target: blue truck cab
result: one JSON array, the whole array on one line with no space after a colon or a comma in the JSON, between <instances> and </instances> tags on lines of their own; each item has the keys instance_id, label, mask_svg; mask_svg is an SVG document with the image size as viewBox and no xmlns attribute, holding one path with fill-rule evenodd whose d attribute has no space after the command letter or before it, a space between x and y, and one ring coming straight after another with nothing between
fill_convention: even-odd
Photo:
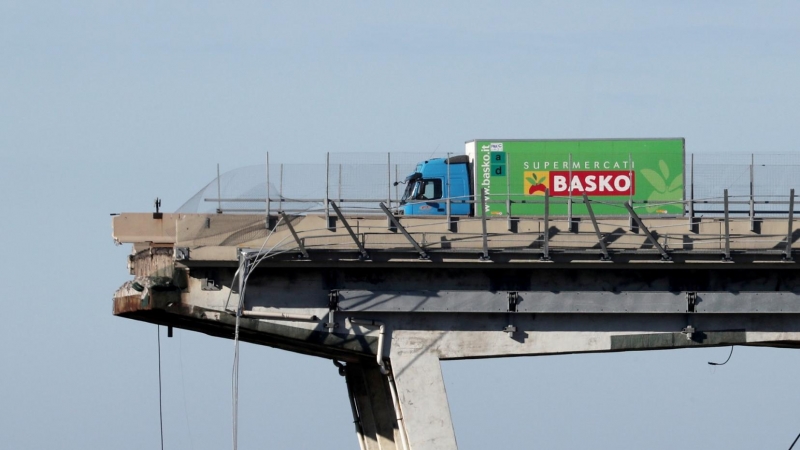
<instances>
[{"instance_id":1,"label":"blue truck cab","mask_svg":"<svg viewBox=\"0 0 800 450\"><path fill-rule=\"evenodd\" d=\"M406 177L405 181L406 187L401 202L404 215L445 215L447 211L447 199L449 198L451 215L470 215L472 210L471 182L470 178L469 159L467 155L461 155L448 158L436 158L419 163L413 173Z\"/></svg>"}]
</instances>

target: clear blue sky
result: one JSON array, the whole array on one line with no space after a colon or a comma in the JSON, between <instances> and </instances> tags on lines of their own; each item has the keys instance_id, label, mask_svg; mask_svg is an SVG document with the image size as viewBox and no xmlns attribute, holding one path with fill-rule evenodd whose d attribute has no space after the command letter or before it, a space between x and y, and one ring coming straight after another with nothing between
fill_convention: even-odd
<instances>
[{"instance_id":1,"label":"clear blue sky","mask_svg":"<svg viewBox=\"0 0 800 450\"><path fill-rule=\"evenodd\" d=\"M478 137L563 138L683 136L689 152L797 152L800 139L800 4L793 2L404 2L400 4L309 2L37 2L0 0L0 188L4 197L0 223L0 276L4 318L0 333L0 447L12 449L67 448L156 449L159 439L155 326L111 316L111 295L128 278L125 263L129 248L112 245L109 212L150 211L153 198L160 195L166 210L174 210L213 177L217 161L227 168L262 163L266 150L285 162L321 161L325 151L462 151L464 141ZM728 348L719 349L450 362L443 367L458 440L462 449L515 448L573 449L578 448L787 448L800 429L800 358L795 350L737 348L729 365L713 369L705 361L725 359ZM241 361L240 448L357 448L344 383L329 361L244 344ZM167 449L229 448L232 342L178 330L163 346L165 437Z\"/></svg>"}]
</instances>

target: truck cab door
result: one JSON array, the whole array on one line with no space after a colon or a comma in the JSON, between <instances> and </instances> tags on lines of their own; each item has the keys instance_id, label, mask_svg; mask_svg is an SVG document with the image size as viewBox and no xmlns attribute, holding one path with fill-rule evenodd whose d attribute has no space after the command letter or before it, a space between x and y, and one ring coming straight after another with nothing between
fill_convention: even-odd
<instances>
[{"instance_id":1,"label":"truck cab door","mask_svg":"<svg viewBox=\"0 0 800 450\"><path fill-rule=\"evenodd\" d=\"M442 186L442 180L434 178L432 179L424 179L418 180L413 192L413 196L411 202L411 214L420 215L441 215L446 214L446 204L442 200L443 195Z\"/></svg>"}]
</instances>

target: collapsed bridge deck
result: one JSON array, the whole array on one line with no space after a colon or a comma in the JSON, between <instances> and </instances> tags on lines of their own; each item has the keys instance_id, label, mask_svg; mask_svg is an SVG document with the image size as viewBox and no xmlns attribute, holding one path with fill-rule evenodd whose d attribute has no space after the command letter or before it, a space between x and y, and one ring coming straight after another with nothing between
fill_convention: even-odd
<instances>
[{"instance_id":1,"label":"collapsed bridge deck","mask_svg":"<svg viewBox=\"0 0 800 450\"><path fill-rule=\"evenodd\" d=\"M360 448L437 449L457 448L438 360L731 345L800 346L800 282L795 261L800 228L793 218L750 219L661 217L609 218L485 218L398 217L386 215L286 216L207 214L123 214L114 218L115 241L134 244L128 264L135 279L119 289L114 298L115 315L231 338L238 314L241 340L344 362Z\"/></svg>"}]
</instances>

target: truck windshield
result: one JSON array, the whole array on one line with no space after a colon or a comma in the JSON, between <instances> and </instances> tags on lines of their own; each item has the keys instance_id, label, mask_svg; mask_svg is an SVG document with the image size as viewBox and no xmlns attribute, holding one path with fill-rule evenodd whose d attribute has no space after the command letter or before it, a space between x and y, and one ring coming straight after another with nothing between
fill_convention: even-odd
<instances>
[{"instance_id":1,"label":"truck windshield","mask_svg":"<svg viewBox=\"0 0 800 450\"><path fill-rule=\"evenodd\" d=\"M441 199L443 195L442 188L442 180L438 179L417 179L416 181L410 180L408 181L403 195L401 199L401 204L404 204L410 201L419 200L425 201Z\"/></svg>"},{"instance_id":2,"label":"truck windshield","mask_svg":"<svg viewBox=\"0 0 800 450\"><path fill-rule=\"evenodd\" d=\"M404 193L401 199L401 204L405 204L409 199L413 199L414 197L413 192L417 185L417 183L415 182L408 182L405 189Z\"/></svg>"},{"instance_id":3,"label":"truck windshield","mask_svg":"<svg viewBox=\"0 0 800 450\"><path fill-rule=\"evenodd\" d=\"M438 179L424 179L417 182L418 187L415 191L415 200L433 200L442 198L442 181Z\"/></svg>"}]
</instances>

